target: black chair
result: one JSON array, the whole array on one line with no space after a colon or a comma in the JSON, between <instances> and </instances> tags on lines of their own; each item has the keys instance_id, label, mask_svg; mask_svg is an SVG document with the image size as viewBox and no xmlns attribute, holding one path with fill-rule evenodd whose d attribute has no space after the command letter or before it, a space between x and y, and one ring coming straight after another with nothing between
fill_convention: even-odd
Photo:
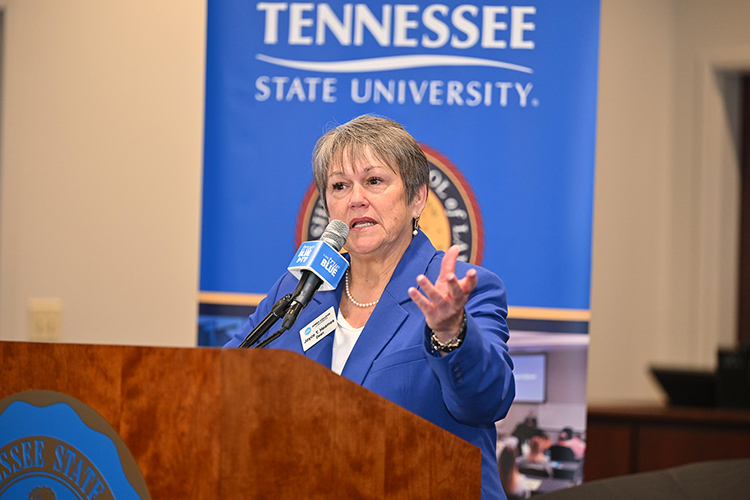
<instances>
[{"instance_id":1,"label":"black chair","mask_svg":"<svg viewBox=\"0 0 750 500\"><path fill-rule=\"evenodd\" d=\"M573 469L565 469L553 468L553 478L558 479L564 479L568 480L575 481L577 473L577 470Z\"/></svg>"},{"instance_id":2,"label":"black chair","mask_svg":"<svg viewBox=\"0 0 750 500\"><path fill-rule=\"evenodd\" d=\"M549 447L550 460L555 461L561 462L572 461L576 461L575 454L571 448L561 445L556 444Z\"/></svg>"},{"instance_id":3,"label":"black chair","mask_svg":"<svg viewBox=\"0 0 750 500\"><path fill-rule=\"evenodd\" d=\"M519 472L525 475L530 477L549 478L550 476L549 472L546 468L529 466L519 466Z\"/></svg>"}]
</instances>

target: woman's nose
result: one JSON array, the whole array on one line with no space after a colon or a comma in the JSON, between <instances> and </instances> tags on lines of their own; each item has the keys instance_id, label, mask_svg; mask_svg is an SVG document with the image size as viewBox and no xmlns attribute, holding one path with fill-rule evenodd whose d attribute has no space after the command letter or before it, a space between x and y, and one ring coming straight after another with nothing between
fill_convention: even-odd
<instances>
[{"instance_id":1,"label":"woman's nose","mask_svg":"<svg viewBox=\"0 0 750 500\"><path fill-rule=\"evenodd\" d=\"M365 191L363 187L358 184L354 184L351 191L350 201L349 203L350 207L358 207L363 206L367 204L367 199Z\"/></svg>"}]
</instances>

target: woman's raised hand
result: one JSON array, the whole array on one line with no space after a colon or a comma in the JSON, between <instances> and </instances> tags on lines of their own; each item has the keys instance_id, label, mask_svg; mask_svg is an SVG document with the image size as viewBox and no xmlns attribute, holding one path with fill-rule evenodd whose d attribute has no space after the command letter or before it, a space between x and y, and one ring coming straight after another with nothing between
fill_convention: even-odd
<instances>
[{"instance_id":1,"label":"woman's raised hand","mask_svg":"<svg viewBox=\"0 0 750 500\"><path fill-rule=\"evenodd\" d=\"M477 275L475 269L470 269L463 279L457 279L455 272L456 263L459 252L459 247L455 245L448 249L442 261L441 270L436 282L432 284L426 276L420 274L417 278L417 283L422 289L423 294L415 287L410 287L408 291L410 297L420 309L426 318L427 326L434 331L437 338L442 342L447 342L458 334L463 318L464 307L477 283Z\"/></svg>"}]
</instances>

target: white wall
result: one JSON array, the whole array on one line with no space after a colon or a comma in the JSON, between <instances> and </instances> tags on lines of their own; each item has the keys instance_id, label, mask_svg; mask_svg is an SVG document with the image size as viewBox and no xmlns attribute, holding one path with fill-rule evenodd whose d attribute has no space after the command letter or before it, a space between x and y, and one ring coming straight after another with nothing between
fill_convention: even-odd
<instances>
[{"instance_id":1,"label":"white wall","mask_svg":"<svg viewBox=\"0 0 750 500\"><path fill-rule=\"evenodd\" d=\"M663 0L603 0L601 21L595 198L589 369L589 399L654 397L645 373L657 338L666 334L667 322L663 312L669 293L665 273L666 253L664 229L668 225L670 185L666 169L672 163L671 128L673 78L671 71L674 47L672 2Z\"/></svg>"},{"instance_id":2,"label":"white wall","mask_svg":"<svg viewBox=\"0 0 750 500\"><path fill-rule=\"evenodd\" d=\"M67 342L194 346L200 217L206 8L205 0L180 1L176 0L111 2L96 0L2 0L5 22L0 173L0 339L26 339L28 298L53 297L62 299L63 340Z\"/></svg>"},{"instance_id":3,"label":"white wall","mask_svg":"<svg viewBox=\"0 0 750 500\"><path fill-rule=\"evenodd\" d=\"M733 117L732 74L750 67L750 2L739 0L704 1L698 0L603 0L602 21L593 262L591 342L589 372L589 401L660 399L662 395L646 372L651 364L714 368L717 347L732 344L736 327L738 171L735 147L731 140Z\"/></svg>"},{"instance_id":4,"label":"white wall","mask_svg":"<svg viewBox=\"0 0 750 500\"><path fill-rule=\"evenodd\" d=\"M25 339L27 299L34 297L57 297L63 300L64 341L158 345L194 345L200 215L200 196L206 1L0 0L5 10L4 63L0 151L0 339ZM710 366L717 346L732 339L736 258L736 183L727 116L715 72L750 67L750 3L745 0L602 0L600 73L588 396L593 401L656 399L661 396L647 375L648 365L656 362Z\"/></svg>"}]
</instances>

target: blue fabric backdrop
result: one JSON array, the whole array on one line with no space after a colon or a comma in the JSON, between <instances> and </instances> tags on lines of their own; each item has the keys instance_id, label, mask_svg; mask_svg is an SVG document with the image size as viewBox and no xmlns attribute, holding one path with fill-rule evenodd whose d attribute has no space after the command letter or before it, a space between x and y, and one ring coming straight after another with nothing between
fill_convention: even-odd
<instances>
[{"instance_id":1,"label":"blue fabric backdrop","mask_svg":"<svg viewBox=\"0 0 750 500\"><path fill-rule=\"evenodd\" d=\"M401 122L409 132L462 177L465 202L476 211L474 246L481 247L481 264L498 274L506 284L511 308L589 311L599 13L599 0L535 0L516 5L504 3L447 5L420 1L407 4L357 3L288 3L239 0L209 0L208 15L204 197L200 286L202 302L216 306L223 302L204 292L263 294L284 271L299 242L311 179L310 156L315 141L330 126L370 112ZM447 231L461 239L454 223ZM447 211L453 208L433 193Z\"/></svg>"}]
</instances>

